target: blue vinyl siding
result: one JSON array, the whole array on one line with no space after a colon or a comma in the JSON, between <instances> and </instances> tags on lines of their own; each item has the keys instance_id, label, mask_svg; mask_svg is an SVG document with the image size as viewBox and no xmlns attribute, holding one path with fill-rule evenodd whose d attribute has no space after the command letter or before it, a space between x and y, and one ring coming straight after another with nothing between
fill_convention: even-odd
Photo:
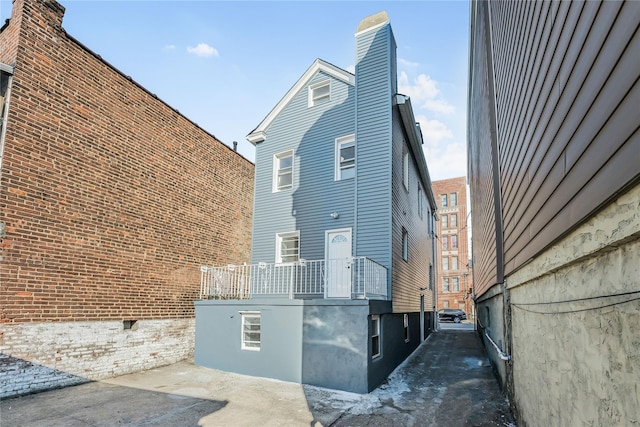
<instances>
[{"instance_id":1,"label":"blue vinyl siding","mask_svg":"<svg viewBox=\"0 0 640 427\"><path fill-rule=\"evenodd\" d=\"M389 24L356 36L356 154L358 166L356 204L357 225L355 236L356 254L370 257L388 268L389 275L391 271L391 141L392 115L392 94L394 90L390 68L395 47Z\"/></svg>"},{"instance_id":2,"label":"blue vinyl siding","mask_svg":"<svg viewBox=\"0 0 640 427\"><path fill-rule=\"evenodd\" d=\"M275 261L275 233L300 229L300 257L311 260L324 258L325 230L330 229L353 227L353 192L354 180L334 181L335 139L354 133L355 121L354 91L353 87L320 71L310 80L309 85L331 78L331 100L308 108L308 85L301 90L283 110L266 131L266 140L256 145L256 164L252 256L251 263ZM273 155L287 150L294 150L293 189L272 193ZM329 216L334 211L340 214L336 221Z\"/></svg>"}]
</instances>

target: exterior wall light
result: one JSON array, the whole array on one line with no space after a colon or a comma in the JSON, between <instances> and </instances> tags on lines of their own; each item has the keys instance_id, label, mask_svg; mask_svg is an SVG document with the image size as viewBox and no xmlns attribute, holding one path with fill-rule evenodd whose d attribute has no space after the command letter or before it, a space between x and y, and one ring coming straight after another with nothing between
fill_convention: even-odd
<instances>
[{"instance_id":1,"label":"exterior wall light","mask_svg":"<svg viewBox=\"0 0 640 427\"><path fill-rule=\"evenodd\" d=\"M339 214L338 213L334 211L335 212L333 212L330 214L331 218L336 219L337 219L339 218Z\"/></svg>"}]
</instances>

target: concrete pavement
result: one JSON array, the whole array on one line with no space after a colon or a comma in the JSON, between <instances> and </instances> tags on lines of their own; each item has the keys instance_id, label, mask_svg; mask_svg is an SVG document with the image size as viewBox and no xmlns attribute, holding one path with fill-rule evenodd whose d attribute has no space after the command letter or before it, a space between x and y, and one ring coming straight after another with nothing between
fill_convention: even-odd
<instances>
[{"instance_id":1,"label":"concrete pavement","mask_svg":"<svg viewBox=\"0 0 640 427\"><path fill-rule=\"evenodd\" d=\"M355 394L279 381L233 374L201 367L185 362L143 372L13 399L0 401L0 426L257 426L503 426L515 426L505 398L501 394L477 334L473 331L447 329L433 334L389 378L381 387L366 395Z\"/></svg>"}]
</instances>

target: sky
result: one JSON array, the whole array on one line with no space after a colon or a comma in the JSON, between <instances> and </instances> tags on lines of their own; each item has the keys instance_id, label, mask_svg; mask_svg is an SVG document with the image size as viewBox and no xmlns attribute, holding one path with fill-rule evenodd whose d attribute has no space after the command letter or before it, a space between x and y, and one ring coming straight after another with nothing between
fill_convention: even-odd
<instances>
[{"instance_id":1,"label":"sky","mask_svg":"<svg viewBox=\"0 0 640 427\"><path fill-rule=\"evenodd\" d=\"M361 19L382 10L387 11L397 44L398 72L398 92L410 96L416 117L423 131L425 155L432 180L438 180L466 175L466 118L469 3L464 1L147 1L58 0L66 9L62 24L67 33L228 146L238 140L238 152L251 161L255 160L255 148L245 138L265 117L317 58L353 72L355 64L355 31ZM0 0L0 24L10 17L12 0Z\"/></svg>"}]
</instances>

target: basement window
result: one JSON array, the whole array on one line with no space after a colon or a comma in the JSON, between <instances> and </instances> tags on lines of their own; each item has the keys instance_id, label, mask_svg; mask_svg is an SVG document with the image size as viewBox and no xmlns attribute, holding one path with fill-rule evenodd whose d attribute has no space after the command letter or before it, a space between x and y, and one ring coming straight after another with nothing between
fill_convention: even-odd
<instances>
[{"instance_id":1,"label":"basement window","mask_svg":"<svg viewBox=\"0 0 640 427\"><path fill-rule=\"evenodd\" d=\"M373 360L374 359L381 356L381 349L380 340L381 336L380 319L380 315L372 315L371 320L371 352Z\"/></svg>"},{"instance_id":2,"label":"basement window","mask_svg":"<svg viewBox=\"0 0 640 427\"><path fill-rule=\"evenodd\" d=\"M261 339L261 315L259 311L255 312L241 312L242 326L241 347L243 350L260 351Z\"/></svg>"},{"instance_id":3,"label":"basement window","mask_svg":"<svg viewBox=\"0 0 640 427\"><path fill-rule=\"evenodd\" d=\"M126 330L137 330L138 326L137 324L137 320L124 320L123 323L123 329Z\"/></svg>"}]
</instances>

